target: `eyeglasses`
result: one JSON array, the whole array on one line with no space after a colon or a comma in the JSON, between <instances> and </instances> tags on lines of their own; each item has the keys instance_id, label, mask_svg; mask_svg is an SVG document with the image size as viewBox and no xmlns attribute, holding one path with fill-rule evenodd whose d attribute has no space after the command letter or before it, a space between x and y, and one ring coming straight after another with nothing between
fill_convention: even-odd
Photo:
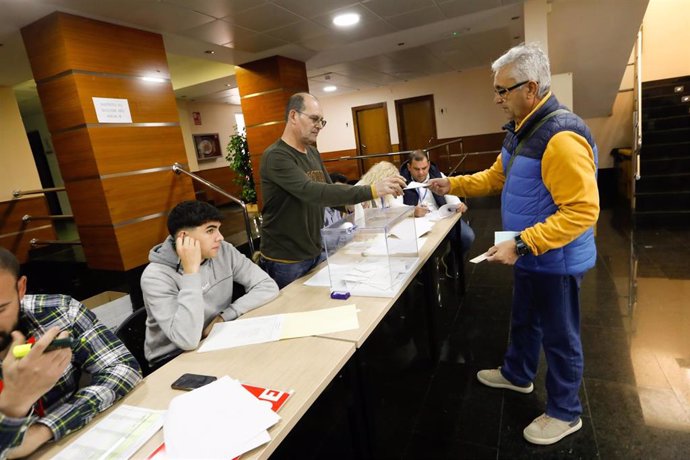
<instances>
[{"instance_id":1,"label":"eyeglasses","mask_svg":"<svg viewBox=\"0 0 690 460\"><path fill-rule=\"evenodd\" d=\"M326 126L327 122L324 118L318 116L305 113L298 110L295 111L299 113L306 115L312 122L315 126L318 126L322 128Z\"/></svg>"},{"instance_id":2,"label":"eyeglasses","mask_svg":"<svg viewBox=\"0 0 690 460\"><path fill-rule=\"evenodd\" d=\"M507 88L498 87L494 89L495 94L501 98L504 98L509 92L514 90L530 82L528 80L516 84L511 86Z\"/></svg>"}]
</instances>

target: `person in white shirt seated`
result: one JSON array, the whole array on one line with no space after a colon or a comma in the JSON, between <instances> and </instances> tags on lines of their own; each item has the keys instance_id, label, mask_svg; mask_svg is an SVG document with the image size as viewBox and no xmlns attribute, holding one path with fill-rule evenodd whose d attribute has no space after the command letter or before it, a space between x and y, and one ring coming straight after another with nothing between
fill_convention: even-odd
<instances>
[{"instance_id":1,"label":"person in white shirt seated","mask_svg":"<svg viewBox=\"0 0 690 460\"><path fill-rule=\"evenodd\" d=\"M436 195L427 188L405 189L402 199L404 205L415 206L415 217L436 210L447 203L454 204L459 204L459 211L465 213L468 208L456 195ZM412 181L420 183L426 183L433 178L441 178L445 176L429 159L423 150L414 150L400 167L400 173L405 179L408 184ZM455 262L462 263L475 238L474 231L464 219L460 219L451 234L451 243L455 251L457 244L461 245L459 253L461 260Z\"/></svg>"}]
</instances>

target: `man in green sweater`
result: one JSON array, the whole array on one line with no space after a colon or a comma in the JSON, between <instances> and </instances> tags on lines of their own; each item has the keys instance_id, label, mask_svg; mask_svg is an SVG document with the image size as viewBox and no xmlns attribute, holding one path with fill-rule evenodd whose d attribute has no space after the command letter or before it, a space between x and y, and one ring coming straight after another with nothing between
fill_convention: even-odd
<instances>
[{"instance_id":1,"label":"man in green sweater","mask_svg":"<svg viewBox=\"0 0 690 460\"><path fill-rule=\"evenodd\" d=\"M263 199L260 266L273 278L281 289L289 283L305 274L323 260L320 230L323 225L324 207L354 204L390 194L400 196L406 184L401 176L386 178L371 186L353 186L342 184L332 184L315 145L320 130L326 125L319 102L315 97L307 93L296 93L289 99L286 109L286 125L282 136L263 152L260 169Z\"/></svg>"}]
</instances>

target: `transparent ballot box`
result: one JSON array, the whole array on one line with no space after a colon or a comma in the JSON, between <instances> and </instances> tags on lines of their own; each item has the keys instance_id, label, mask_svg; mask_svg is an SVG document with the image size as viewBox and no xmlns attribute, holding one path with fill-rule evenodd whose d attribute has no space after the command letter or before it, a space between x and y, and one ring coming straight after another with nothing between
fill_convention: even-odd
<instances>
[{"instance_id":1,"label":"transparent ballot box","mask_svg":"<svg viewBox=\"0 0 690 460\"><path fill-rule=\"evenodd\" d=\"M357 212L321 230L322 238L327 255L331 292L347 292L352 295L392 297L418 261L418 247L413 213L415 207L405 207L365 209L361 213Z\"/></svg>"}]
</instances>

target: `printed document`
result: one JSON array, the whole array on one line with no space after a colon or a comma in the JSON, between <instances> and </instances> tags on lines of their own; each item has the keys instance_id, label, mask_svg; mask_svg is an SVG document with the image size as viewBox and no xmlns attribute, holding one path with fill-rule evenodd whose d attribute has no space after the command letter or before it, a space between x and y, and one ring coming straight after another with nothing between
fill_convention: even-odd
<instances>
[{"instance_id":1,"label":"printed document","mask_svg":"<svg viewBox=\"0 0 690 460\"><path fill-rule=\"evenodd\" d=\"M83 435L70 444L53 458L57 460L103 460L128 459L142 446L163 426L165 411L161 411L126 405L120 405L102 420L92 427Z\"/></svg>"}]
</instances>

